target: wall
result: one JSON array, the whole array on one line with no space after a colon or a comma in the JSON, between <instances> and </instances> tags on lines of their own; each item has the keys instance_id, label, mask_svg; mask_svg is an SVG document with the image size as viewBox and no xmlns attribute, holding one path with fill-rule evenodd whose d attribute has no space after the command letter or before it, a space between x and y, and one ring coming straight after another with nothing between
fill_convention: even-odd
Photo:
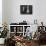
<instances>
[{"instance_id":1,"label":"wall","mask_svg":"<svg viewBox=\"0 0 46 46\"><path fill-rule=\"evenodd\" d=\"M45 3L46 5L46 0L4 0L5 4L4 2L4 13L3 11L4 15L3 18L5 19L2 19L8 23L10 23L15 22L13 23L18 22L16 23L21 22L24 20L26 20L29 24L34 23L34 19L37 19L39 25L41 21L43 21L45 26L46 24L45 25L46 21L46 7ZM28 5L32 5L33 7L33 14L31 15L21 15L20 12L20 5L22 5L23 4Z\"/></svg>"},{"instance_id":2,"label":"wall","mask_svg":"<svg viewBox=\"0 0 46 46\"><path fill-rule=\"evenodd\" d=\"M7 17L8 19L7 14L7 4L6 0L2 0L2 21L3 23L6 22L8 23L8 20Z\"/></svg>"},{"instance_id":3,"label":"wall","mask_svg":"<svg viewBox=\"0 0 46 46\"><path fill-rule=\"evenodd\" d=\"M0 27L2 27L2 0L0 0Z\"/></svg>"},{"instance_id":4,"label":"wall","mask_svg":"<svg viewBox=\"0 0 46 46\"><path fill-rule=\"evenodd\" d=\"M18 1L12 0L11 1L11 6L12 4L11 9L12 9L11 16L9 16L10 21L8 22L12 23L10 22L23 22L21 21L25 20L29 23L31 23L35 18L34 14L35 16L35 12L34 11L32 15L21 15L20 12L20 5L24 4L25 5L33 5L33 10L35 10L34 7L35 9L35 5L37 2L32 0L28 1L29 0L22 0L24 1L20 0L16 0ZM26 1L26 2L25 3L25 1ZM11 18L10 19L10 17L11 17ZM16 21L14 21L14 20L15 20Z\"/></svg>"}]
</instances>

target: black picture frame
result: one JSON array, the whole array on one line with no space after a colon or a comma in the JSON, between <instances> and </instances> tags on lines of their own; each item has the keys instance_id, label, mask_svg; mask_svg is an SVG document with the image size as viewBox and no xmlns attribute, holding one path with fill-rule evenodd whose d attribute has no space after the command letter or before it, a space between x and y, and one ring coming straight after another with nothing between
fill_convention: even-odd
<instances>
[{"instance_id":1,"label":"black picture frame","mask_svg":"<svg viewBox=\"0 0 46 46\"><path fill-rule=\"evenodd\" d=\"M32 14L33 10L32 9L32 5L20 5L20 13L23 14Z\"/></svg>"}]
</instances>

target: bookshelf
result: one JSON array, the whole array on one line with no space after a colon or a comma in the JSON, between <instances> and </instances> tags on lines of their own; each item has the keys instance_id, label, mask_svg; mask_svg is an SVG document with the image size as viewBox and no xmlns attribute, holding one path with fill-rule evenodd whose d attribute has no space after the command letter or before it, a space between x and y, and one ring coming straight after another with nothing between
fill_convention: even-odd
<instances>
[{"instance_id":1,"label":"bookshelf","mask_svg":"<svg viewBox=\"0 0 46 46\"><path fill-rule=\"evenodd\" d=\"M20 35L25 36L26 32L26 28L32 26L30 25L9 25L9 29L11 31L9 31L11 36L12 33L12 35L14 34L18 35L17 34L19 35L22 34Z\"/></svg>"}]
</instances>

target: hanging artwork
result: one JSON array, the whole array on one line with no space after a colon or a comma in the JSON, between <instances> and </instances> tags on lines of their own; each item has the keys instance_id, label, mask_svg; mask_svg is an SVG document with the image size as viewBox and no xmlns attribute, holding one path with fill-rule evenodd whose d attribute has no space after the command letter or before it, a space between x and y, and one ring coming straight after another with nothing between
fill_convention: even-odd
<instances>
[{"instance_id":1,"label":"hanging artwork","mask_svg":"<svg viewBox=\"0 0 46 46\"><path fill-rule=\"evenodd\" d=\"M32 14L32 5L20 5L20 13L23 14Z\"/></svg>"}]
</instances>

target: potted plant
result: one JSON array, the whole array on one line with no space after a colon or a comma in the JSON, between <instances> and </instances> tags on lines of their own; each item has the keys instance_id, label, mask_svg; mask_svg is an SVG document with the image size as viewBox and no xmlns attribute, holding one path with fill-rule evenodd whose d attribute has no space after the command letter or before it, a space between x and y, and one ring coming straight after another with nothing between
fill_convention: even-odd
<instances>
[{"instance_id":1,"label":"potted plant","mask_svg":"<svg viewBox=\"0 0 46 46\"><path fill-rule=\"evenodd\" d=\"M3 26L3 31L0 31L0 44L4 44L4 41L7 36L8 31L6 22Z\"/></svg>"}]
</instances>

